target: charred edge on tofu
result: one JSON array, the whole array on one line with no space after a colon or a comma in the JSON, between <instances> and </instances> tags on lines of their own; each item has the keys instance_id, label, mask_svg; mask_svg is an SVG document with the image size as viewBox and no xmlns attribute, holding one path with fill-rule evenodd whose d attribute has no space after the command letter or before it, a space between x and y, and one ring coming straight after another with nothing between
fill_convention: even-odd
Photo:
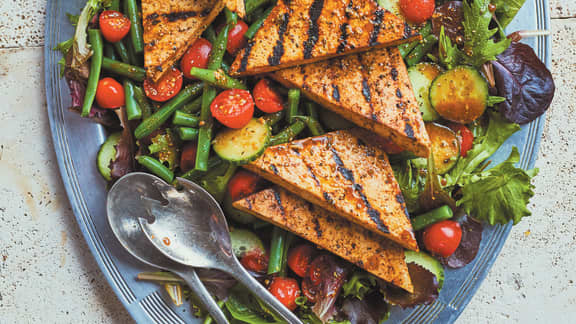
<instances>
[{"instance_id":1,"label":"charred edge on tofu","mask_svg":"<svg viewBox=\"0 0 576 324\"><path fill-rule=\"evenodd\" d=\"M173 12L160 14L156 13L153 13L144 18L152 23L150 24L156 25L161 21L157 18L161 17L165 18L169 22L175 22L181 20L186 20L190 18L199 17L207 17L211 12L213 8L208 8L200 12L196 11L189 11Z\"/></svg>"},{"instance_id":2,"label":"charred edge on tofu","mask_svg":"<svg viewBox=\"0 0 576 324\"><path fill-rule=\"evenodd\" d=\"M254 45L254 41L252 40L250 41L249 41L245 49L240 63L239 72L245 72L247 68L248 62L248 60L251 54L252 49Z\"/></svg>"},{"instance_id":3,"label":"charred edge on tofu","mask_svg":"<svg viewBox=\"0 0 576 324\"><path fill-rule=\"evenodd\" d=\"M320 33L318 22L321 16L322 11L324 6L324 0L314 0L309 10L310 23L307 34L309 39L304 42L303 50L304 58L308 59L312 58L312 53L319 39L319 31Z\"/></svg>"},{"instance_id":4,"label":"charred edge on tofu","mask_svg":"<svg viewBox=\"0 0 576 324\"><path fill-rule=\"evenodd\" d=\"M384 9L380 8L379 8L375 11L374 15L375 15L373 22L372 22L374 27L370 37L369 45L372 46L378 45L378 37L380 33L385 13Z\"/></svg>"},{"instance_id":5,"label":"charred edge on tofu","mask_svg":"<svg viewBox=\"0 0 576 324\"><path fill-rule=\"evenodd\" d=\"M290 13L288 12L282 16L282 20L279 26L278 33L279 38L278 39L275 46L274 46L272 55L268 58L268 62L271 66L275 66L280 65L281 59L284 55L285 51L284 46L284 39L287 29L290 17Z\"/></svg>"},{"instance_id":6,"label":"charred edge on tofu","mask_svg":"<svg viewBox=\"0 0 576 324\"><path fill-rule=\"evenodd\" d=\"M332 154L333 160L338 165L337 169L339 172L346 180L351 182L353 190L357 192L361 199L371 219L376 225L379 230L384 233L389 234L390 232L388 228L382 221L380 212L372 207L365 194L363 188L360 184L356 183L353 172L345 167L343 162L334 148L330 142L329 144L329 148Z\"/></svg>"},{"instance_id":7,"label":"charred edge on tofu","mask_svg":"<svg viewBox=\"0 0 576 324\"><path fill-rule=\"evenodd\" d=\"M341 32L339 45L337 49L337 53L339 54L343 52L348 46L348 41L349 33L348 35L349 21L351 17L351 16L350 12L353 10L354 0L350 0L345 10L345 19L341 25L340 26L340 32Z\"/></svg>"}]
</instances>

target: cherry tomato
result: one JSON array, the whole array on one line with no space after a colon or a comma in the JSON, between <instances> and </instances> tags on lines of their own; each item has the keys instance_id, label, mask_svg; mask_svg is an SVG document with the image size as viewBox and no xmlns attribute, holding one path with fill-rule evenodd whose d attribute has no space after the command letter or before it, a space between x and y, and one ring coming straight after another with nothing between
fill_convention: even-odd
<instances>
[{"instance_id":1,"label":"cherry tomato","mask_svg":"<svg viewBox=\"0 0 576 324\"><path fill-rule=\"evenodd\" d=\"M434 0L400 0L400 8L403 14L408 21L415 24L420 24L431 18L434 12L435 8L435 4Z\"/></svg>"},{"instance_id":2,"label":"cherry tomato","mask_svg":"<svg viewBox=\"0 0 576 324\"><path fill-rule=\"evenodd\" d=\"M293 248L289 251L287 263L290 269L300 277L305 277L307 274L314 255L315 251L314 247L308 244L302 244Z\"/></svg>"},{"instance_id":3,"label":"cherry tomato","mask_svg":"<svg viewBox=\"0 0 576 324\"><path fill-rule=\"evenodd\" d=\"M158 102L162 102L167 101L171 99L179 93L182 87L183 83L183 79L182 72L176 68L172 68L171 70L166 72L161 78L158 82L154 83L152 80L146 79L143 84L144 90L147 96L151 99Z\"/></svg>"},{"instance_id":4,"label":"cherry tomato","mask_svg":"<svg viewBox=\"0 0 576 324\"><path fill-rule=\"evenodd\" d=\"M212 114L219 122L228 127L237 129L246 126L254 115L254 101L249 91L238 89L230 89L232 90L227 90L219 94L214 100L211 105L211 110Z\"/></svg>"},{"instance_id":5,"label":"cherry tomato","mask_svg":"<svg viewBox=\"0 0 576 324\"><path fill-rule=\"evenodd\" d=\"M118 108L125 105L125 96L124 87L118 82L114 78L107 77L100 80L98 84L95 98L98 105L102 108Z\"/></svg>"},{"instance_id":6,"label":"cherry tomato","mask_svg":"<svg viewBox=\"0 0 576 324\"><path fill-rule=\"evenodd\" d=\"M212 49L212 44L207 40L203 38L199 38L189 47L187 51L184 55L181 61L180 66L183 73L185 77L191 79L196 79L190 75L190 71L192 67L203 68L203 69L207 68L209 59Z\"/></svg>"},{"instance_id":7,"label":"cherry tomato","mask_svg":"<svg viewBox=\"0 0 576 324\"><path fill-rule=\"evenodd\" d=\"M228 192L232 200L235 201L246 197L254 193L261 179L259 176L251 172L243 170L240 170L233 175L228 184Z\"/></svg>"},{"instance_id":8,"label":"cherry tomato","mask_svg":"<svg viewBox=\"0 0 576 324\"><path fill-rule=\"evenodd\" d=\"M424 230L423 237L423 241L426 248L429 252L442 257L448 257L454 253L460 244L462 236L462 231L459 223L450 220L446 220L431 225Z\"/></svg>"},{"instance_id":9,"label":"cherry tomato","mask_svg":"<svg viewBox=\"0 0 576 324\"><path fill-rule=\"evenodd\" d=\"M243 37L249 28L247 24L243 20L238 20L237 24L231 29L229 31L228 35L227 50L231 55L235 55L240 49L246 46L247 42L247 37Z\"/></svg>"},{"instance_id":10,"label":"cherry tomato","mask_svg":"<svg viewBox=\"0 0 576 324\"><path fill-rule=\"evenodd\" d=\"M271 293L274 296L285 306L292 311L297 308L296 300L301 294L300 288L298 283L295 279L291 278L274 277L272 280L268 289Z\"/></svg>"},{"instance_id":11,"label":"cherry tomato","mask_svg":"<svg viewBox=\"0 0 576 324\"><path fill-rule=\"evenodd\" d=\"M242 257L240 261L243 266L247 269L251 271L259 273L263 273L267 271L269 258L267 254L261 251L253 251L245 253Z\"/></svg>"},{"instance_id":12,"label":"cherry tomato","mask_svg":"<svg viewBox=\"0 0 576 324\"><path fill-rule=\"evenodd\" d=\"M197 143L195 142L189 142L183 147L181 155L180 163L180 167L183 172L186 172L190 170L194 169L196 161L197 147Z\"/></svg>"},{"instance_id":13,"label":"cherry tomato","mask_svg":"<svg viewBox=\"0 0 576 324\"><path fill-rule=\"evenodd\" d=\"M266 113L275 113L280 111L284 109L283 101L281 97L271 86L270 81L266 79L263 79L258 82L254 88L253 93L256 106L262 111Z\"/></svg>"},{"instance_id":14,"label":"cherry tomato","mask_svg":"<svg viewBox=\"0 0 576 324\"><path fill-rule=\"evenodd\" d=\"M121 40L129 33L131 25L131 21L127 17L121 13L117 11L111 10L106 10L101 13L99 17L99 23L100 29L104 38L109 42L115 43Z\"/></svg>"},{"instance_id":15,"label":"cherry tomato","mask_svg":"<svg viewBox=\"0 0 576 324\"><path fill-rule=\"evenodd\" d=\"M474 136L471 130L464 125L454 123L449 126L452 130L458 134L460 143L461 156L466 157L468 152L473 146Z\"/></svg>"}]
</instances>

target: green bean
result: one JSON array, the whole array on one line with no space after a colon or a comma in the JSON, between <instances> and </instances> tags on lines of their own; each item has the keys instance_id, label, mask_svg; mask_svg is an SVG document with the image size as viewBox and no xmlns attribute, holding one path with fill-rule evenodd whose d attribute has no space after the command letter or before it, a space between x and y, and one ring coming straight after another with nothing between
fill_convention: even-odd
<instances>
[{"instance_id":1,"label":"green bean","mask_svg":"<svg viewBox=\"0 0 576 324\"><path fill-rule=\"evenodd\" d=\"M215 31L212 25L211 25L205 30L204 35L204 36L210 43L214 44L216 40L217 36Z\"/></svg>"},{"instance_id":2,"label":"green bean","mask_svg":"<svg viewBox=\"0 0 576 324\"><path fill-rule=\"evenodd\" d=\"M105 43L104 46L104 55L103 59L106 58L113 60L117 60L116 54L113 46L109 43Z\"/></svg>"},{"instance_id":3,"label":"green bean","mask_svg":"<svg viewBox=\"0 0 576 324\"><path fill-rule=\"evenodd\" d=\"M143 52L144 49L143 32L140 14L138 6L136 0L124 0L125 8L125 12L131 22L130 33L132 43L134 51L138 54Z\"/></svg>"},{"instance_id":4,"label":"green bean","mask_svg":"<svg viewBox=\"0 0 576 324\"><path fill-rule=\"evenodd\" d=\"M181 140L186 141L192 141L197 139L198 137L198 133L199 133L198 129L189 127L179 127L178 126L177 131Z\"/></svg>"},{"instance_id":5,"label":"green bean","mask_svg":"<svg viewBox=\"0 0 576 324\"><path fill-rule=\"evenodd\" d=\"M286 115L286 119L288 123L292 123L293 121L293 117L298 114L298 112L300 101L301 91L298 89L290 89L288 93L288 111Z\"/></svg>"},{"instance_id":6,"label":"green bean","mask_svg":"<svg viewBox=\"0 0 576 324\"><path fill-rule=\"evenodd\" d=\"M448 206L446 205L430 211L420 215L412 219L412 223L413 229L417 231L423 229L432 224L439 222L443 220L451 219L453 216L453 210Z\"/></svg>"},{"instance_id":7,"label":"green bean","mask_svg":"<svg viewBox=\"0 0 576 324\"><path fill-rule=\"evenodd\" d=\"M280 272L282 268L284 254L284 250L286 245L286 241L288 233L282 229L278 227L274 227L273 229L270 248L270 254L268 266L268 274L276 274Z\"/></svg>"},{"instance_id":8,"label":"green bean","mask_svg":"<svg viewBox=\"0 0 576 324\"><path fill-rule=\"evenodd\" d=\"M118 61L112 59L105 56L102 61L102 69L103 69L109 72L129 78L135 81L142 82L145 78L145 71L143 68L135 66Z\"/></svg>"},{"instance_id":9,"label":"green bean","mask_svg":"<svg viewBox=\"0 0 576 324\"><path fill-rule=\"evenodd\" d=\"M306 124L301 121L296 121L279 133L272 137L270 141L269 146L273 146L289 142L291 141L306 128Z\"/></svg>"},{"instance_id":10,"label":"green bean","mask_svg":"<svg viewBox=\"0 0 576 324\"><path fill-rule=\"evenodd\" d=\"M246 0L245 5L245 11L247 16L254 12L254 10L255 10L260 7L269 3L271 1L269 0Z\"/></svg>"},{"instance_id":11,"label":"green bean","mask_svg":"<svg viewBox=\"0 0 576 324\"><path fill-rule=\"evenodd\" d=\"M151 116L152 112L153 112L153 108L146 96L143 89L139 86L135 86L134 88L134 92L135 98L142 111L142 118L145 119Z\"/></svg>"},{"instance_id":12,"label":"green bean","mask_svg":"<svg viewBox=\"0 0 576 324\"><path fill-rule=\"evenodd\" d=\"M308 116L294 116L294 119L303 121L305 123L309 130L313 137L314 136L320 136L324 134L325 132L318 120Z\"/></svg>"},{"instance_id":13,"label":"green bean","mask_svg":"<svg viewBox=\"0 0 576 324\"><path fill-rule=\"evenodd\" d=\"M202 101L202 97L199 97L197 98L191 102L185 105L181 108L178 110L185 113L189 113L189 114L197 112L201 109Z\"/></svg>"},{"instance_id":14,"label":"green bean","mask_svg":"<svg viewBox=\"0 0 576 324\"><path fill-rule=\"evenodd\" d=\"M119 56L121 61L128 64L132 64L135 63L131 60L131 56L127 48L122 40L115 43L113 43L116 51Z\"/></svg>"},{"instance_id":15,"label":"green bean","mask_svg":"<svg viewBox=\"0 0 576 324\"><path fill-rule=\"evenodd\" d=\"M128 120L136 120L142 118L142 111L135 98L135 93L134 84L128 80L124 80L125 103Z\"/></svg>"},{"instance_id":16,"label":"green bean","mask_svg":"<svg viewBox=\"0 0 576 324\"><path fill-rule=\"evenodd\" d=\"M138 163L143 166L151 172L164 180L169 183L173 183L172 182L174 178L174 173L159 161L158 160L148 156L139 156L137 159Z\"/></svg>"},{"instance_id":17,"label":"green bean","mask_svg":"<svg viewBox=\"0 0 576 324\"><path fill-rule=\"evenodd\" d=\"M202 98L202 105L200 117L200 126L198 138L197 152L195 165L195 169L202 171L208 171L208 161L210 153L213 129L213 121L210 110L210 106L216 95L216 90L211 86L206 85L204 91Z\"/></svg>"},{"instance_id":18,"label":"green bean","mask_svg":"<svg viewBox=\"0 0 576 324\"><path fill-rule=\"evenodd\" d=\"M193 98L198 95L203 87L202 83L197 83L188 86L185 88L176 96L163 106L160 110L156 111L153 115L143 121L136 129L134 133L136 138L140 139L149 135L161 126L165 122L167 121L176 110Z\"/></svg>"},{"instance_id":19,"label":"green bean","mask_svg":"<svg viewBox=\"0 0 576 324\"><path fill-rule=\"evenodd\" d=\"M223 61L222 64L222 70L227 74L228 74L231 68L231 67L228 63Z\"/></svg>"},{"instance_id":20,"label":"green bean","mask_svg":"<svg viewBox=\"0 0 576 324\"><path fill-rule=\"evenodd\" d=\"M307 102L306 105L306 109L308 116L309 116L314 119L319 120L317 105L313 102Z\"/></svg>"},{"instance_id":21,"label":"green bean","mask_svg":"<svg viewBox=\"0 0 576 324\"><path fill-rule=\"evenodd\" d=\"M198 170L196 169L192 169L183 174L181 177L192 181L196 181L205 174L205 171ZM211 170L220 166L223 162L224 161L217 157L214 157L209 159L207 165L207 169Z\"/></svg>"},{"instance_id":22,"label":"green bean","mask_svg":"<svg viewBox=\"0 0 576 324\"><path fill-rule=\"evenodd\" d=\"M111 0L110 2L110 6L107 8L110 10L120 11L120 0Z\"/></svg>"},{"instance_id":23,"label":"green bean","mask_svg":"<svg viewBox=\"0 0 576 324\"><path fill-rule=\"evenodd\" d=\"M247 89L246 85L242 82L229 76L221 69L213 70L197 68L198 67L192 67L189 74L199 79L219 88L228 89L241 89L245 90Z\"/></svg>"},{"instance_id":24,"label":"green bean","mask_svg":"<svg viewBox=\"0 0 576 324\"><path fill-rule=\"evenodd\" d=\"M279 122L281 121L284 116L285 112L286 111L282 110L280 111L275 113L267 114L263 117L264 119L270 127L271 127L275 125Z\"/></svg>"},{"instance_id":25,"label":"green bean","mask_svg":"<svg viewBox=\"0 0 576 324\"><path fill-rule=\"evenodd\" d=\"M213 48L212 51L207 68L211 70L215 70L220 69L223 61L224 56L226 52L228 39L228 33L231 26L227 24L220 32L217 37L213 44Z\"/></svg>"},{"instance_id":26,"label":"green bean","mask_svg":"<svg viewBox=\"0 0 576 324\"><path fill-rule=\"evenodd\" d=\"M274 7L271 7L258 19L251 25L244 35L247 39L251 39L255 36L257 32L261 27L266 19L269 15L273 8Z\"/></svg>"},{"instance_id":27,"label":"green bean","mask_svg":"<svg viewBox=\"0 0 576 324\"><path fill-rule=\"evenodd\" d=\"M208 314L205 318L203 322L203 324L212 324L213 322L213 321L212 317ZM223 308L225 304L225 301L223 300L221 300L217 302L217 303L220 308Z\"/></svg>"},{"instance_id":28,"label":"green bean","mask_svg":"<svg viewBox=\"0 0 576 324\"><path fill-rule=\"evenodd\" d=\"M192 115L181 111L176 111L174 114L173 118L172 123L177 126L192 127L197 127L199 123L199 121L198 117Z\"/></svg>"},{"instance_id":29,"label":"green bean","mask_svg":"<svg viewBox=\"0 0 576 324\"><path fill-rule=\"evenodd\" d=\"M81 116L85 118L89 116L93 105L101 72L103 52L103 42L100 30L96 29L88 29L88 37L93 53L91 60L91 66L84 99Z\"/></svg>"},{"instance_id":30,"label":"green bean","mask_svg":"<svg viewBox=\"0 0 576 324\"><path fill-rule=\"evenodd\" d=\"M238 15L234 12L228 9L230 8L225 7L224 11L226 19L226 23L232 26L235 26L237 23L238 19Z\"/></svg>"},{"instance_id":31,"label":"green bean","mask_svg":"<svg viewBox=\"0 0 576 324\"><path fill-rule=\"evenodd\" d=\"M406 58L406 63L408 67L415 65L420 62L424 57L435 45L438 41L438 38L433 34L429 34L422 42L422 43L415 47L412 51Z\"/></svg>"},{"instance_id":32,"label":"green bean","mask_svg":"<svg viewBox=\"0 0 576 324\"><path fill-rule=\"evenodd\" d=\"M279 274L280 277L286 277L287 273L288 259L288 255L290 247L294 238L294 237L290 232L286 232L286 238L284 243L284 247L283 251L281 268Z\"/></svg>"}]
</instances>

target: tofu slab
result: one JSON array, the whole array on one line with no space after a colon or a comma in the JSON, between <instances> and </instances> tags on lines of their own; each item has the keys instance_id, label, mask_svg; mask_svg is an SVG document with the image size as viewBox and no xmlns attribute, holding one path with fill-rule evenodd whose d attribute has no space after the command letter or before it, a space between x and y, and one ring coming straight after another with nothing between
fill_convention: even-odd
<instances>
[{"instance_id":1,"label":"tofu slab","mask_svg":"<svg viewBox=\"0 0 576 324\"><path fill-rule=\"evenodd\" d=\"M404 256L404 249L398 245L338 216L313 205L281 188L271 188L235 202L234 207L291 232L335 254L384 280L412 293L413 287Z\"/></svg>"},{"instance_id":2,"label":"tofu slab","mask_svg":"<svg viewBox=\"0 0 576 324\"><path fill-rule=\"evenodd\" d=\"M407 249L419 250L402 194L385 153L376 147L368 144L355 136L349 131L339 131L326 134L322 136L304 139L268 148L259 159L243 167L258 174L310 202L330 211L375 233L396 242Z\"/></svg>"},{"instance_id":3,"label":"tofu slab","mask_svg":"<svg viewBox=\"0 0 576 324\"><path fill-rule=\"evenodd\" d=\"M237 57L231 68L231 75L251 75L274 71L302 64L306 64L331 58L366 51L371 49L394 46L420 38L404 20L382 8L373 0L279 0L274 8L254 37Z\"/></svg>"},{"instance_id":4,"label":"tofu slab","mask_svg":"<svg viewBox=\"0 0 576 324\"><path fill-rule=\"evenodd\" d=\"M418 156L428 157L430 143L413 89L410 82L405 64L397 48L377 50L283 70L274 73L273 77L288 88L300 88L306 96L358 125L371 131L402 148Z\"/></svg>"}]
</instances>

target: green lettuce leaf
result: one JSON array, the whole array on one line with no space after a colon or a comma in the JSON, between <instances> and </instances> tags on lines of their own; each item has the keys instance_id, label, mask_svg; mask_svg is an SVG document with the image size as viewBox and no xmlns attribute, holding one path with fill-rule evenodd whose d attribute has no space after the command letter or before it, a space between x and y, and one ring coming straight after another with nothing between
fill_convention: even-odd
<instances>
[{"instance_id":1,"label":"green lettuce leaf","mask_svg":"<svg viewBox=\"0 0 576 324\"><path fill-rule=\"evenodd\" d=\"M497 18L501 25L505 28L512 21L519 11L524 4L526 0L491 0L491 3L496 6L496 11L495 13Z\"/></svg>"},{"instance_id":2,"label":"green lettuce leaf","mask_svg":"<svg viewBox=\"0 0 576 324\"><path fill-rule=\"evenodd\" d=\"M223 202L226 192L228 183L233 175L235 174L237 167L231 164L223 163L217 168L211 170L199 181L199 185L203 187L207 191L219 202Z\"/></svg>"},{"instance_id":3,"label":"green lettuce leaf","mask_svg":"<svg viewBox=\"0 0 576 324\"><path fill-rule=\"evenodd\" d=\"M531 180L538 173L537 169L526 171L515 166L520 157L517 148L513 148L512 152L507 160L499 165L489 170L476 174L464 177L462 190L463 198L456 203L462 207L468 214L481 221L483 221L491 225L500 224L506 224L513 220L513 224L518 224L523 217L530 216L531 213L527 206L534 194Z\"/></svg>"},{"instance_id":4,"label":"green lettuce leaf","mask_svg":"<svg viewBox=\"0 0 576 324\"><path fill-rule=\"evenodd\" d=\"M234 288L225 303L226 308L235 321L236 323L265 324L278 324L282 323L275 320L265 311L261 307L257 300L247 290L240 288Z\"/></svg>"},{"instance_id":5,"label":"green lettuce leaf","mask_svg":"<svg viewBox=\"0 0 576 324\"><path fill-rule=\"evenodd\" d=\"M351 296L361 300L363 300L365 296L374 290L377 286L377 281L375 277L367 272L360 271L354 273L347 282L343 285L342 290L342 294L344 297Z\"/></svg>"},{"instance_id":6,"label":"green lettuce leaf","mask_svg":"<svg viewBox=\"0 0 576 324\"><path fill-rule=\"evenodd\" d=\"M425 178L419 174L419 169L415 164L416 160L407 160L403 161L398 161L397 163L393 163L392 166L396 179L400 186L409 213L419 210L420 206L419 201L420 193L424 190Z\"/></svg>"}]
</instances>

